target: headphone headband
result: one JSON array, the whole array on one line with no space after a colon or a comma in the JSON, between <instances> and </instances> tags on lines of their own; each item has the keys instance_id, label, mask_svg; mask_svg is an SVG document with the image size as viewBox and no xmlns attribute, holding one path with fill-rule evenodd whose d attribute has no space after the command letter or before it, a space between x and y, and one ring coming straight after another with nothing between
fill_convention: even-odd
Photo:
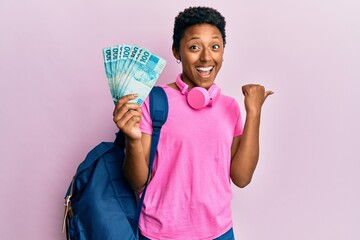
<instances>
[{"instance_id":1,"label":"headphone headband","mask_svg":"<svg viewBox=\"0 0 360 240\"><path fill-rule=\"evenodd\" d=\"M180 91L184 96L188 91L188 85L184 82L183 82L181 78L181 74L179 74L176 79L176 84L180 90Z\"/></svg>"}]
</instances>

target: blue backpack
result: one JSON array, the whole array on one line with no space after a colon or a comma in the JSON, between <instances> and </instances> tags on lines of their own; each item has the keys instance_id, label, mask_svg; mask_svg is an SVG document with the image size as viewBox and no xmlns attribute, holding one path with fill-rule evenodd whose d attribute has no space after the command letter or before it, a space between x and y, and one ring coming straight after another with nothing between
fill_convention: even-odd
<instances>
[{"instance_id":1,"label":"blue backpack","mask_svg":"<svg viewBox=\"0 0 360 240\"><path fill-rule=\"evenodd\" d=\"M67 191L65 199L65 210L63 226L63 232L66 228L66 235L68 240L133 240L138 239L138 224L142 206L144 199L160 135L160 131L167 118L168 110L168 103L166 94L162 88L158 87L154 87L150 93L150 113L152 120L153 129L148 178L143 194L138 202L135 193L130 187L123 176L122 167L125 156L125 138L122 132L118 132L114 142L102 142L89 152L84 161L79 165L76 173Z\"/></svg>"}]
</instances>

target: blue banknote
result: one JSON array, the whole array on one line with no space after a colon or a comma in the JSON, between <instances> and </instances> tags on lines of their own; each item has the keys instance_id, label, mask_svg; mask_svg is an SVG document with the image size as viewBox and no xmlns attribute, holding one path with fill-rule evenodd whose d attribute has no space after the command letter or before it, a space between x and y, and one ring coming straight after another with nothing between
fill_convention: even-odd
<instances>
[{"instance_id":1,"label":"blue banknote","mask_svg":"<svg viewBox=\"0 0 360 240\"><path fill-rule=\"evenodd\" d=\"M121 81L121 85L119 85L120 88L118 94L119 92L119 96L124 96L124 88L126 84L126 79L128 75L131 70L132 66L132 64L140 48L136 45L133 45L131 49L129 54L124 65L122 73L120 77Z\"/></svg>"},{"instance_id":2,"label":"blue banknote","mask_svg":"<svg viewBox=\"0 0 360 240\"><path fill-rule=\"evenodd\" d=\"M115 95L115 87L112 80L113 79L111 65L111 49L110 47L108 48L104 48L103 51L104 64L105 70L106 75L108 79L108 82L112 97L116 96ZM114 97L113 100L115 100Z\"/></svg>"},{"instance_id":3,"label":"blue banknote","mask_svg":"<svg viewBox=\"0 0 360 240\"><path fill-rule=\"evenodd\" d=\"M126 84L123 90L123 96L129 94L135 93L138 94L138 97L131 101L135 102L141 106L147 97L153 87L157 81L160 75L164 69L166 65L166 60L150 52L149 50L144 49L139 55L134 62L134 65L131 70L126 80Z\"/></svg>"},{"instance_id":4,"label":"blue banknote","mask_svg":"<svg viewBox=\"0 0 360 240\"><path fill-rule=\"evenodd\" d=\"M122 46L122 50L120 56L120 58L118 62L118 66L117 70L115 83L116 87L115 94L116 96L114 97L118 100L121 96L120 91L122 84L123 86L123 81L122 75L125 74L125 64L130 54L132 46L130 45L125 44L123 45Z\"/></svg>"}]
</instances>

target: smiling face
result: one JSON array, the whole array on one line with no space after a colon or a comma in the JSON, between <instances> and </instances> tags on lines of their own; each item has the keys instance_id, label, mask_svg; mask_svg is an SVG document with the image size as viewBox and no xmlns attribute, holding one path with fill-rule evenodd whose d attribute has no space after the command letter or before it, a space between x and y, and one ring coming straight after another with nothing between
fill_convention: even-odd
<instances>
[{"instance_id":1,"label":"smiling face","mask_svg":"<svg viewBox=\"0 0 360 240\"><path fill-rule=\"evenodd\" d=\"M216 26L209 24L196 24L186 29L184 36L180 41L180 46L179 50L173 49L174 57L182 61L182 79L189 87L189 89L198 86L208 89L213 83L222 65L224 49L223 39L220 31Z\"/></svg>"}]
</instances>

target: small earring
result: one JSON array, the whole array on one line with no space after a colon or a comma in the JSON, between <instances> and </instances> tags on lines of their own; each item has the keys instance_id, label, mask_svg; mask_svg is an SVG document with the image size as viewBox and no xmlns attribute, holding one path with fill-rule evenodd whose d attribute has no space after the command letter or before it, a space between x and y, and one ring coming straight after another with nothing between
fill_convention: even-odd
<instances>
[{"instance_id":1,"label":"small earring","mask_svg":"<svg viewBox=\"0 0 360 240\"><path fill-rule=\"evenodd\" d=\"M176 61L179 65L181 62L181 60L177 59Z\"/></svg>"}]
</instances>

